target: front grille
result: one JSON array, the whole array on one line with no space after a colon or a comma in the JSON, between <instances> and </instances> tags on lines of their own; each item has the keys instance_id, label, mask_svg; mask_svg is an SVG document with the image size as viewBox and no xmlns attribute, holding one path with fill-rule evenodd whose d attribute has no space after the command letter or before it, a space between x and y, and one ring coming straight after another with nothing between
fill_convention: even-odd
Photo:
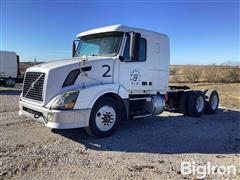
<instances>
[{"instance_id":1,"label":"front grille","mask_svg":"<svg viewBox=\"0 0 240 180\"><path fill-rule=\"evenodd\" d=\"M23 97L34 100L39 101L43 101L43 87L45 75L45 73L37 72L27 72L25 76L23 90Z\"/></svg>"}]
</instances>

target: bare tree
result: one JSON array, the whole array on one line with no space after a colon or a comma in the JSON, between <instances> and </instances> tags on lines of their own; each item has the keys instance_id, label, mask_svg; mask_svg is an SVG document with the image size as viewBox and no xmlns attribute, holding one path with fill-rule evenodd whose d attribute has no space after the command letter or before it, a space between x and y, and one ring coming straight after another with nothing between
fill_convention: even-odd
<instances>
[{"instance_id":1,"label":"bare tree","mask_svg":"<svg viewBox=\"0 0 240 180\"><path fill-rule=\"evenodd\" d=\"M202 67L195 66L191 66L189 67L185 69L184 68L184 73L187 80L192 83L196 83L199 82L200 79L202 75L202 71L203 71Z\"/></svg>"}]
</instances>

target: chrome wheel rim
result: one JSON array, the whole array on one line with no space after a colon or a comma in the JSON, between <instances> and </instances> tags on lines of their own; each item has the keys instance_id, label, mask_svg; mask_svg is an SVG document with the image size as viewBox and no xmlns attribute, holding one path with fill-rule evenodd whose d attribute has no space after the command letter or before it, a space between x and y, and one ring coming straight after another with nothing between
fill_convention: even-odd
<instances>
[{"instance_id":1,"label":"chrome wheel rim","mask_svg":"<svg viewBox=\"0 0 240 180\"><path fill-rule=\"evenodd\" d=\"M211 107L214 111L217 107L218 103L218 99L216 95L213 95L211 99L210 105L211 103Z\"/></svg>"},{"instance_id":2,"label":"chrome wheel rim","mask_svg":"<svg viewBox=\"0 0 240 180\"><path fill-rule=\"evenodd\" d=\"M202 112L204 107L204 101L205 101L203 97L201 96L199 96L196 101L196 109L198 112Z\"/></svg>"},{"instance_id":3,"label":"chrome wheel rim","mask_svg":"<svg viewBox=\"0 0 240 180\"><path fill-rule=\"evenodd\" d=\"M97 111L95 119L96 121L96 125L100 131L107 131L111 129L114 125L116 120L116 113L114 109L110 106L104 106L102 107Z\"/></svg>"}]
</instances>

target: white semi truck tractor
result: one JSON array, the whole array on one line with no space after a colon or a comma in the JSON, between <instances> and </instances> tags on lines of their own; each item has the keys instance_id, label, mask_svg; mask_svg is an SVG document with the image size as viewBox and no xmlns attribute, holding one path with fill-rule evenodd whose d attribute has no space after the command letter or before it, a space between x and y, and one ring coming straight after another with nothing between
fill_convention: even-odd
<instances>
[{"instance_id":1,"label":"white semi truck tractor","mask_svg":"<svg viewBox=\"0 0 240 180\"><path fill-rule=\"evenodd\" d=\"M169 39L167 35L151 31L119 25L113 25L82 32L78 34L73 44L72 58L47 63L28 68L25 74L23 88L19 103L19 114L44 123L47 127L55 129L64 129L84 127L89 135L103 137L111 135L116 129L121 121L136 117L150 115L159 115L165 110L179 112L189 116L198 117L203 113L213 114L217 111L219 103L219 97L217 91L213 90L198 91L194 91L185 86L169 86L169 74L170 56Z\"/></svg>"}]
</instances>

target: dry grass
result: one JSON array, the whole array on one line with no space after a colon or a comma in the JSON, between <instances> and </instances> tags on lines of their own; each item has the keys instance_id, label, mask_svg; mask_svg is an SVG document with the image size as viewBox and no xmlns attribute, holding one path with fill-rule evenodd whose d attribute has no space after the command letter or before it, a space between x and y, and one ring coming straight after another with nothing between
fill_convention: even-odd
<instances>
[{"instance_id":1,"label":"dry grass","mask_svg":"<svg viewBox=\"0 0 240 180\"><path fill-rule=\"evenodd\" d=\"M240 66L234 66L218 65L220 66L214 65L201 66L199 65L172 65L170 68L170 82L175 83L180 83L187 82L191 83L202 82L226 83L233 83L240 82Z\"/></svg>"},{"instance_id":2,"label":"dry grass","mask_svg":"<svg viewBox=\"0 0 240 180\"><path fill-rule=\"evenodd\" d=\"M193 89L198 89L202 90L209 89L215 89L219 92L220 98L220 106L228 108L236 109L240 109L240 83L226 83L228 84L222 83L200 83L198 84L187 84Z\"/></svg>"}]
</instances>

